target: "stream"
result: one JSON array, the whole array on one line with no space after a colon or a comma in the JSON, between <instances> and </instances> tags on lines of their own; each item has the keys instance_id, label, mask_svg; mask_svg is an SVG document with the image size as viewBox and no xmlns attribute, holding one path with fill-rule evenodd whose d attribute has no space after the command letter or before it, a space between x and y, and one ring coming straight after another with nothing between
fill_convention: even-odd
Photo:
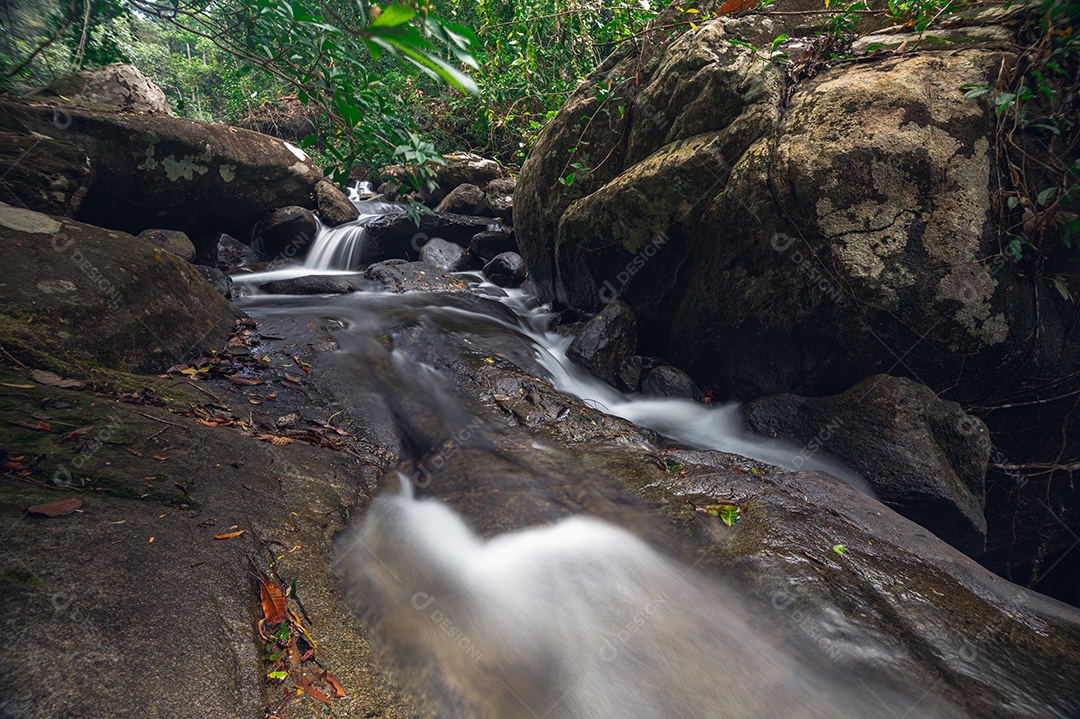
<instances>
[{"instance_id":1,"label":"stream","mask_svg":"<svg viewBox=\"0 0 1080 719\"><path fill-rule=\"evenodd\" d=\"M335 360L354 381L356 394L387 409L368 421L393 425L417 471L389 481L351 532L338 539L336 567L354 607L378 641L381 657L413 694L437 715L534 719L695 717L939 717L960 715L910 679L885 676L849 677L814 647L753 607L729 581L699 567L656 528L657 519L629 506L557 446L537 439L506 440L508 430L476 416L435 355L460 351L464 357L504 358L591 407L627 420L686 448L728 452L790 469L821 469L868 493L865 482L843 464L819 454L805 458L798 447L748 434L742 427L738 404L711 407L688 400L627 395L589 375L565 359L570 338L551 330L552 313L523 290L501 290L474 273L459 273L472 293L392 293L378 289L350 268L361 249L368 215L356 223L320 232L303 266L233 277L248 289L240 304L255 320L272 315L317 316L337 327ZM362 291L338 296L263 295L253 288L261 281L313 274L341 275L355 282ZM487 473L484 485L454 474L463 465ZM453 438L452 456L437 449ZM449 504L478 508L471 512L456 511Z\"/></svg>"}]
</instances>

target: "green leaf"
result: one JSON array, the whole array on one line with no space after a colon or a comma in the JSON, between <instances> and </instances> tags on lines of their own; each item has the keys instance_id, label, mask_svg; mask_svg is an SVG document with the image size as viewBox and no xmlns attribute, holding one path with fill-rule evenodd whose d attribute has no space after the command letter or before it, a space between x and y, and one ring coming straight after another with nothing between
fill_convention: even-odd
<instances>
[{"instance_id":1,"label":"green leaf","mask_svg":"<svg viewBox=\"0 0 1080 719\"><path fill-rule=\"evenodd\" d=\"M289 676L289 673L286 671L274 671L267 674L267 677L271 679L283 679Z\"/></svg>"},{"instance_id":2,"label":"green leaf","mask_svg":"<svg viewBox=\"0 0 1080 719\"><path fill-rule=\"evenodd\" d=\"M1059 294L1067 301L1073 301L1073 298L1063 280L1059 277L1053 277L1052 281Z\"/></svg>"},{"instance_id":3,"label":"green leaf","mask_svg":"<svg viewBox=\"0 0 1080 719\"><path fill-rule=\"evenodd\" d=\"M842 544L837 544L832 547L832 551L833 551L839 555L843 555L847 552L847 548Z\"/></svg>"},{"instance_id":4,"label":"green leaf","mask_svg":"<svg viewBox=\"0 0 1080 719\"><path fill-rule=\"evenodd\" d=\"M739 506L731 505L721 505L718 516L727 526L731 527L734 521L738 521L740 514Z\"/></svg>"},{"instance_id":5,"label":"green leaf","mask_svg":"<svg viewBox=\"0 0 1080 719\"><path fill-rule=\"evenodd\" d=\"M558 178L558 181L565 186L571 186L575 178L575 173L570 173L563 177Z\"/></svg>"},{"instance_id":6,"label":"green leaf","mask_svg":"<svg viewBox=\"0 0 1080 719\"><path fill-rule=\"evenodd\" d=\"M771 52L776 52L777 48L785 41L790 37L786 34L781 34L774 39L771 44L770 49Z\"/></svg>"},{"instance_id":7,"label":"green leaf","mask_svg":"<svg viewBox=\"0 0 1080 719\"><path fill-rule=\"evenodd\" d=\"M1007 200L1007 206L1009 210L1013 210L1019 203L1019 198L1015 196L1010 196Z\"/></svg>"},{"instance_id":8,"label":"green leaf","mask_svg":"<svg viewBox=\"0 0 1080 719\"><path fill-rule=\"evenodd\" d=\"M411 7L407 5L393 5L384 9L380 15L369 25L369 28L384 27L395 27L404 23L410 20L416 15L416 11Z\"/></svg>"},{"instance_id":9,"label":"green leaf","mask_svg":"<svg viewBox=\"0 0 1080 719\"><path fill-rule=\"evenodd\" d=\"M1057 191L1057 187L1050 187L1044 189L1038 194L1036 202L1039 207L1045 207Z\"/></svg>"},{"instance_id":10,"label":"green leaf","mask_svg":"<svg viewBox=\"0 0 1080 719\"><path fill-rule=\"evenodd\" d=\"M977 98L990 92L992 88L988 85L982 85L973 87L965 92L964 97L966 99L972 99Z\"/></svg>"}]
</instances>

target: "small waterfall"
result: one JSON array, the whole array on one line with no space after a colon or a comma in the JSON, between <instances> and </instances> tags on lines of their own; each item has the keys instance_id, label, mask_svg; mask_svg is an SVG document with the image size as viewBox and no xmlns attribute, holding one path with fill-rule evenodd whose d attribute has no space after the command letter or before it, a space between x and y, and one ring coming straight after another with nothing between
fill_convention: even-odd
<instances>
[{"instance_id":1,"label":"small waterfall","mask_svg":"<svg viewBox=\"0 0 1080 719\"><path fill-rule=\"evenodd\" d=\"M357 221L336 227L330 227L320 224L318 233L309 250L303 266L306 270L323 271L346 271L358 269L359 260L367 233L366 223L374 216L361 216Z\"/></svg>"}]
</instances>

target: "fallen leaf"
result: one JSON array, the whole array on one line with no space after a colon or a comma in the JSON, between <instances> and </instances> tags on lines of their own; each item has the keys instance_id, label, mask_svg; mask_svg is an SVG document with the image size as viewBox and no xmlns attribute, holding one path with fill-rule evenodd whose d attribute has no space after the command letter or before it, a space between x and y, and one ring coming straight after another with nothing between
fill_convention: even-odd
<instances>
[{"instance_id":1,"label":"fallen leaf","mask_svg":"<svg viewBox=\"0 0 1080 719\"><path fill-rule=\"evenodd\" d=\"M286 598L280 587L265 575L260 573L259 580L261 601L266 622L272 625L281 624L287 616L287 603Z\"/></svg>"},{"instance_id":2,"label":"fallen leaf","mask_svg":"<svg viewBox=\"0 0 1080 719\"><path fill-rule=\"evenodd\" d=\"M510 395L500 394L494 394L493 399L500 401L507 401L511 399Z\"/></svg>"},{"instance_id":3,"label":"fallen leaf","mask_svg":"<svg viewBox=\"0 0 1080 719\"><path fill-rule=\"evenodd\" d=\"M52 431L52 426L44 422L37 420L33 422L21 421L13 421L12 424L35 430L44 431Z\"/></svg>"},{"instance_id":4,"label":"fallen leaf","mask_svg":"<svg viewBox=\"0 0 1080 719\"><path fill-rule=\"evenodd\" d=\"M324 673L323 677L325 681L331 685L334 697L345 697L346 695L342 685L336 677L329 673Z\"/></svg>"},{"instance_id":5,"label":"fallen leaf","mask_svg":"<svg viewBox=\"0 0 1080 719\"><path fill-rule=\"evenodd\" d=\"M149 539L149 543L153 543L155 539L155 537L151 536Z\"/></svg>"},{"instance_id":6,"label":"fallen leaf","mask_svg":"<svg viewBox=\"0 0 1080 719\"><path fill-rule=\"evenodd\" d=\"M216 535L214 537L215 540L221 540L230 539L244 534L247 531L242 529L237 531Z\"/></svg>"},{"instance_id":7,"label":"fallen leaf","mask_svg":"<svg viewBox=\"0 0 1080 719\"><path fill-rule=\"evenodd\" d=\"M832 550L839 555L843 555L848 550L845 546L841 544L837 544L832 547Z\"/></svg>"},{"instance_id":8,"label":"fallen leaf","mask_svg":"<svg viewBox=\"0 0 1080 719\"><path fill-rule=\"evenodd\" d=\"M0 385L7 387L23 389L29 389L35 386L31 384L23 384L9 383L3 382L5 383L0 383Z\"/></svg>"},{"instance_id":9,"label":"fallen leaf","mask_svg":"<svg viewBox=\"0 0 1080 719\"><path fill-rule=\"evenodd\" d=\"M85 386L85 382L76 380L63 378L59 375L52 372L41 370L33 370L30 375L36 382L50 386L65 388L80 388Z\"/></svg>"},{"instance_id":10,"label":"fallen leaf","mask_svg":"<svg viewBox=\"0 0 1080 719\"><path fill-rule=\"evenodd\" d=\"M227 375L225 379L237 385L246 386L254 386L262 384L262 380L255 378L244 378L231 375Z\"/></svg>"},{"instance_id":11,"label":"fallen leaf","mask_svg":"<svg viewBox=\"0 0 1080 719\"><path fill-rule=\"evenodd\" d=\"M131 448L127 448L126 451L133 455L138 457L142 457L143 455L142 453L135 450Z\"/></svg>"},{"instance_id":12,"label":"fallen leaf","mask_svg":"<svg viewBox=\"0 0 1080 719\"><path fill-rule=\"evenodd\" d=\"M60 443L70 441L87 434L93 430L94 426L88 426L73 431L60 440Z\"/></svg>"},{"instance_id":13,"label":"fallen leaf","mask_svg":"<svg viewBox=\"0 0 1080 719\"><path fill-rule=\"evenodd\" d=\"M83 503L82 499L76 498L71 498L42 504L35 505L28 508L28 511L35 514L41 514L50 517L64 516L69 515L82 507Z\"/></svg>"},{"instance_id":14,"label":"fallen leaf","mask_svg":"<svg viewBox=\"0 0 1080 719\"><path fill-rule=\"evenodd\" d=\"M153 455L154 460L163 461L164 461L170 458L168 456L154 455Z\"/></svg>"}]
</instances>

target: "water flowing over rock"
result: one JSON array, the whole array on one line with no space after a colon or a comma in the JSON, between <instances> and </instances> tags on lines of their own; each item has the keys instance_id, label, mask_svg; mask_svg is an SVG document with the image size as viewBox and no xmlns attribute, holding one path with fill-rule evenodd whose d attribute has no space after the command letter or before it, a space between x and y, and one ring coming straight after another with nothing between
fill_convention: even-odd
<instances>
[{"instance_id":1,"label":"water flowing over rock","mask_svg":"<svg viewBox=\"0 0 1080 719\"><path fill-rule=\"evenodd\" d=\"M905 378L878 375L867 378L844 393L833 397L809 398L790 394L776 395L749 403L743 410L749 427L762 435L786 438L803 444L807 456L822 450L843 460L860 472L885 504L936 533L942 539L976 557L984 551L987 527L985 516L985 476L989 455L988 431L982 421L964 413L958 403L942 400L926 387Z\"/></svg>"},{"instance_id":2,"label":"water flowing over rock","mask_svg":"<svg viewBox=\"0 0 1080 719\"><path fill-rule=\"evenodd\" d=\"M71 186L86 185L85 195L76 203L73 189L63 204L72 206L74 219L98 226L136 234L150 228L165 227L186 232L191 237L238 230L268 210L291 205L313 206L310 193L323 174L303 152L282 140L227 126L164 115L137 115L109 110L6 100L0 101L0 114L15 119L29 131L39 133L54 142L66 143L90 158L87 180L80 180L77 173L64 172ZM33 210L56 210L56 204L31 204L37 194L12 189ZM8 172L12 165L0 168Z\"/></svg>"},{"instance_id":3,"label":"water flowing over rock","mask_svg":"<svg viewBox=\"0 0 1080 719\"><path fill-rule=\"evenodd\" d=\"M0 336L7 351L37 366L49 366L86 376L99 364L121 371L158 373L208 348L221 346L241 313L216 292L192 265L146 241L122 233L0 204L0 233L8 269L0 285L0 295L5 307Z\"/></svg>"},{"instance_id":4,"label":"water flowing over rock","mask_svg":"<svg viewBox=\"0 0 1080 719\"><path fill-rule=\"evenodd\" d=\"M1021 21L1006 19L971 44L963 40L984 21L969 18L950 45L951 29L941 30L940 45L921 44L918 51L835 64L793 84L780 64L768 62L738 41L762 42L763 23L786 23L791 18L764 15L710 20L685 33L645 32L640 43L621 46L577 89L541 135L522 168L515 194L515 232L541 300L593 313L617 297L631 306L639 320L639 352L662 357L716 392L717 398L744 400L781 392L820 396L842 392L873 373L903 374L976 411L989 425L993 445L988 497L988 567L1018 577L1016 554L1062 558L1076 541L1057 518L1080 512L1080 497L1066 472L1053 474L1055 510L1049 513L1023 471L1074 463L1080 419L1074 405L1080 370L1080 333L1072 332L1076 307L1036 275L1008 261L995 196L998 180L1010 172L995 150L995 108L989 100L965 98L962 86L994 85L1001 69L1017 61L1010 38ZM1069 559L1059 591L1075 598L1080 563ZM592 168L564 184L572 149L575 161ZM1060 253L1051 260L1077 270L1077 253ZM1040 559L1018 571L1035 582ZM1033 529L1012 534L1018 524Z\"/></svg>"}]
</instances>

